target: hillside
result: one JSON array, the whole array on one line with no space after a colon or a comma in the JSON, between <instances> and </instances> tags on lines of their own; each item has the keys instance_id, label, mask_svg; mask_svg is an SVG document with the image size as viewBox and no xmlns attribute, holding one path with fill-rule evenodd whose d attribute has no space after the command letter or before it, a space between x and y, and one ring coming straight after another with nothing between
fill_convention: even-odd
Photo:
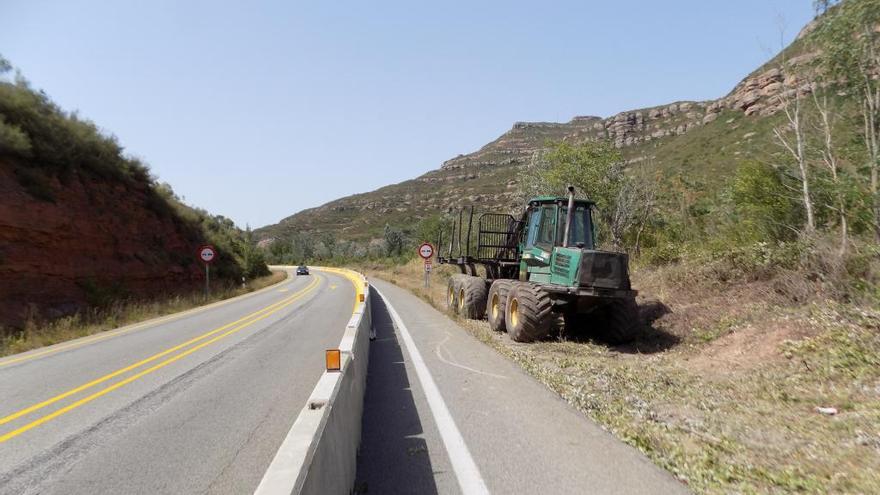
<instances>
[{"instance_id":1,"label":"hillside","mask_svg":"<svg viewBox=\"0 0 880 495\"><path fill-rule=\"evenodd\" d=\"M0 327L20 327L29 319L49 319L103 306L126 299L160 298L197 290L204 285L204 270L195 257L199 245L213 243L220 255L214 266L214 275L220 283L239 279L243 275L269 273L260 256L250 256L249 242L230 220L182 205L167 185L158 185L142 163L126 156L114 138L103 135L93 124L58 108L43 92L34 90L19 76L15 82L0 81ZM10 65L0 58L0 68L10 69Z\"/></svg>"},{"instance_id":2,"label":"hillside","mask_svg":"<svg viewBox=\"0 0 880 495\"><path fill-rule=\"evenodd\" d=\"M474 152L448 159L440 168L413 179L365 193L345 197L311 209L304 210L254 232L265 246L274 239L288 239L296 232L318 233L332 232L344 239L364 242L381 237L385 223L409 230L420 220L463 206L472 204L484 209L515 209L521 201L517 194L517 171L550 141L610 140L619 148L634 170L641 166L644 173L660 173L662 179L673 179L683 173L689 182L718 183L731 175L737 162L779 150L771 142L771 127L778 122L778 95L787 88L796 88L800 83L798 75L807 70L816 54L805 49L801 40L813 30L812 24L803 29L793 44L737 84L728 95L712 101L681 101L665 105L622 112L610 117L579 116L566 123L517 122L508 132ZM779 69L784 59L784 71Z\"/></svg>"}]
</instances>

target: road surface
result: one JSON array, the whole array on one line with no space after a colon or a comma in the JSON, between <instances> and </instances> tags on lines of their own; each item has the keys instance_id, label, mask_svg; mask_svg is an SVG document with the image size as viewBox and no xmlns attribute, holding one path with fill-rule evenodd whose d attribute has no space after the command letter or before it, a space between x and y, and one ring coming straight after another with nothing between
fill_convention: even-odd
<instances>
[{"instance_id":1,"label":"road surface","mask_svg":"<svg viewBox=\"0 0 880 495\"><path fill-rule=\"evenodd\" d=\"M615 439L513 363L477 340L441 313L407 291L375 279L371 283L390 303L372 294L372 317L377 336L371 347L356 488L356 493L409 493L430 494L481 493L664 494L687 493L687 488L636 450Z\"/></svg>"},{"instance_id":2,"label":"road surface","mask_svg":"<svg viewBox=\"0 0 880 495\"><path fill-rule=\"evenodd\" d=\"M355 290L344 276L314 271L311 276L291 277L280 285L227 302L138 325L0 359L0 494L108 494L252 493L324 369L324 349L337 347L351 314Z\"/></svg>"}]
</instances>

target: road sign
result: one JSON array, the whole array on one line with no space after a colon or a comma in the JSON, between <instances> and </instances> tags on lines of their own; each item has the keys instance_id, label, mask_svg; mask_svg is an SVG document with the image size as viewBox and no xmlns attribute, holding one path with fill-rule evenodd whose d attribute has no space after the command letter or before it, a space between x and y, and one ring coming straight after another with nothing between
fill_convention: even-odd
<instances>
[{"instance_id":1,"label":"road sign","mask_svg":"<svg viewBox=\"0 0 880 495\"><path fill-rule=\"evenodd\" d=\"M434 248L432 244L426 242L420 245L418 250L419 254L423 259L428 260L433 256L434 252Z\"/></svg>"},{"instance_id":2,"label":"road sign","mask_svg":"<svg viewBox=\"0 0 880 495\"><path fill-rule=\"evenodd\" d=\"M198 253L200 259L205 263L209 263L213 262L216 256L216 252L213 246L209 245L204 245L199 248Z\"/></svg>"},{"instance_id":3,"label":"road sign","mask_svg":"<svg viewBox=\"0 0 880 495\"><path fill-rule=\"evenodd\" d=\"M206 301L209 297L210 291L210 278L209 265L216 259L216 252L213 246L209 245L203 245L198 250L198 256L205 265L205 293Z\"/></svg>"},{"instance_id":4,"label":"road sign","mask_svg":"<svg viewBox=\"0 0 880 495\"><path fill-rule=\"evenodd\" d=\"M432 268L432 263L430 259L426 259L424 264L425 266L425 270L426 272L430 272Z\"/></svg>"}]
</instances>

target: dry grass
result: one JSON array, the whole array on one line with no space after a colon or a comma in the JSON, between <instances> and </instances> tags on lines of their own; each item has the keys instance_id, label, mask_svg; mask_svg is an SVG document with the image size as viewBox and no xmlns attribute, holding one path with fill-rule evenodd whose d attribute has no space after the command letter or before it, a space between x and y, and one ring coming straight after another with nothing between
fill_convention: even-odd
<instances>
[{"instance_id":1,"label":"dry grass","mask_svg":"<svg viewBox=\"0 0 880 495\"><path fill-rule=\"evenodd\" d=\"M93 334L158 317L183 311L258 290L286 279L286 271L273 271L270 275L252 280L243 287L238 285L212 291L210 298L206 300L203 291L175 296L170 298L147 301L123 302L113 304L108 307L82 313L48 322L29 321L21 331L17 331L5 336L0 330L0 356L15 354Z\"/></svg>"},{"instance_id":2,"label":"dry grass","mask_svg":"<svg viewBox=\"0 0 880 495\"><path fill-rule=\"evenodd\" d=\"M679 266L635 274L635 285L655 300L666 311L653 312L654 319L636 343L623 347L610 347L588 339L568 340L561 336L533 344L519 344L491 331L485 322L459 319L459 323L477 338L513 360L577 408L701 493L880 493L880 311L822 300L796 306L775 288L776 280L724 285L687 274L694 267ZM375 265L358 267L368 274L403 286L439 308L444 306L445 277L454 272L447 267L434 271L431 290L424 289L421 265L417 262L402 266ZM840 412L832 416L816 412L816 406L833 406Z\"/></svg>"}]
</instances>

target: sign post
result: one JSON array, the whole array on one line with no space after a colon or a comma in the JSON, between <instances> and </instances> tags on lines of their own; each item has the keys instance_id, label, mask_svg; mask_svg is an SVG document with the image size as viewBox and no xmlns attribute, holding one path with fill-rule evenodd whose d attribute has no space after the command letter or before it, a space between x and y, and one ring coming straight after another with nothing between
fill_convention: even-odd
<instances>
[{"instance_id":1,"label":"sign post","mask_svg":"<svg viewBox=\"0 0 880 495\"><path fill-rule=\"evenodd\" d=\"M430 274L432 267L431 257L433 256L434 252L434 248L432 244L425 242L419 246L418 251L419 256L424 259L425 269L425 288L430 288Z\"/></svg>"},{"instance_id":2,"label":"sign post","mask_svg":"<svg viewBox=\"0 0 880 495\"><path fill-rule=\"evenodd\" d=\"M204 263L205 269L205 293L206 301L209 297L210 292L209 285L210 278L209 269L209 265L213 262L216 257L216 252L213 246L209 245L204 245L199 248L198 253L200 260Z\"/></svg>"}]
</instances>

